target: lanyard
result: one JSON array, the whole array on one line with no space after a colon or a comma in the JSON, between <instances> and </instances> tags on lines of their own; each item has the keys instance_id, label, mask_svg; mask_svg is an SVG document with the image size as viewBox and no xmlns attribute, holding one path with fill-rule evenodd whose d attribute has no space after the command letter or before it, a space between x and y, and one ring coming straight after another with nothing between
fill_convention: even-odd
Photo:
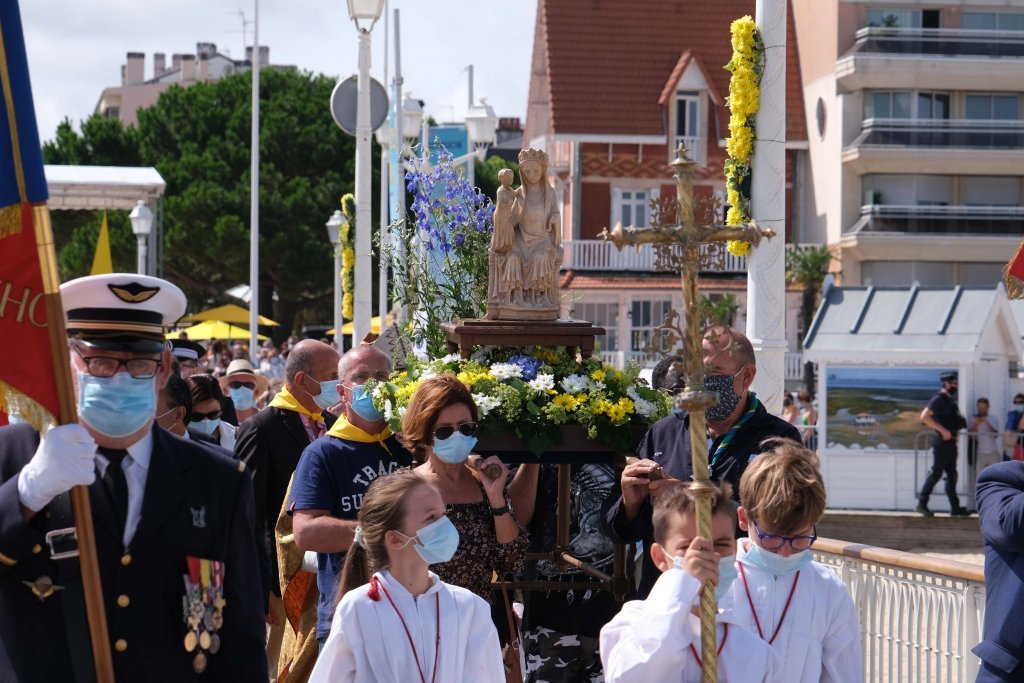
<instances>
[{"instance_id":1,"label":"lanyard","mask_svg":"<svg viewBox=\"0 0 1024 683\"><path fill-rule=\"evenodd\" d=\"M426 683L426 679L409 629L401 613L398 609L383 583L378 583L401 622L405 631L409 643L412 650L417 667L417 671L420 675L421 683ZM439 593L435 593L435 606L437 626L435 645L435 660L431 679L431 683L435 683L437 666L439 656L440 630L439 607Z\"/></svg>"},{"instance_id":2,"label":"lanyard","mask_svg":"<svg viewBox=\"0 0 1024 683\"><path fill-rule=\"evenodd\" d=\"M773 644L780 631L788 612L798 583L800 573L799 570L796 574L779 622L768 643ZM749 605L754 618L758 633L762 640L765 639L759 619L751 597L742 563L738 562L737 564Z\"/></svg>"},{"instance_id":3,"label":"lanyard","mask_svg":"<svg viewBox=\"0 0 1024 683\"><path fill-rule=\"evenodd\" d=\"M738 432L750 419L755 413L760 404L755 394L750 391L750 407L746 412L726 434L715 450L709 465L709 470L713 469L722 455L733 440Z\"/></svg>"},{"instance_id":4,"label":"lanyard","mask_svg":"<svg viewBox=\"0 0 1024 683\"><path fill-rule=\"evenodd\" d=\"M729 623L723 624L724 631L722 640L718 647L717 654L719 658L720 658L728 637L729 629ZM699 654L692 643L690 645L690 649L693 655L696 659L701 670L704 671L703 662Z\"/></svg>"}]
</instances>

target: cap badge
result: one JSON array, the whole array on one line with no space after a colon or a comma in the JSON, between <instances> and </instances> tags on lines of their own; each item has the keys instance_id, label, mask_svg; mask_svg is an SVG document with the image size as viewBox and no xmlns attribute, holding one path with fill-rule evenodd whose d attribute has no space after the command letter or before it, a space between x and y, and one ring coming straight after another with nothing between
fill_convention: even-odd
<instances>
[{"instance_id":1,"label":"cap badge","mask_svg":"<svg viewBox=\"0 0 1024 683\"><path fill-rule=\"evenodd\" d=\"M119 299L127 303L135 304L142 303L150 299L158 293L160 289L159 287L147 287L135 282L122 285L109 284L107 285L111 292Z\"/></svg>"},{"instance_id":2,"label":"cap badge","mask_svg":"<svg viewBox=\"0 0 1024 683\"><path fill-rule=\"evenodd\" d=\"M54 584L49 576L42 575L33 582L23 581L24 585L30 588L32 592L41 602L52 596L56 592L64 589L64 586Z\"/></svg>"}]
</instances>

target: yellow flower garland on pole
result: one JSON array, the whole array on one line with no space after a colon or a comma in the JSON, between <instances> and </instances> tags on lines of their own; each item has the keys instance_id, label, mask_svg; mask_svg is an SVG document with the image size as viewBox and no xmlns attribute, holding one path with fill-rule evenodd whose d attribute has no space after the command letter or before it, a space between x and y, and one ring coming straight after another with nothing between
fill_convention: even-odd
<instances>
[{"instance_id":1,"label":"yellow flower garland on pole","mask_svg":"<svg viewBox=\"0 0 1024 683\"><path fill-rule=\"evenodd\" d=\"M750 221L750 197L744 186L750 177L752 158L756 141L756 115L758 111L760 94L759 85L764 66L764 46L755 21L748 15L734 21L730 28L733 53L731 60L724 68L731 72L727 104L731 113L729 123L730 136L727 141L727 157L725 165L728 210L725 223L732 226ZM727 242L727 251L736 256L748 256L751 252L751 244L738 239Z\"/></svg>"},{"instance_id":2,"label":"yellow flower garland on pole","mask_svg":"<svg viewBox=\"0 0 1024 683\"><path fill-rule=\"evenodd\" d=\"M352 234L352 228L355 222L355 199L353 193L347 193L340 199L341 211L347 220L342 223L339 236L339 247L341 258L342 308L342 317L349 320L353 319L354 281L354 269L355 261L354 242Z\"/></svg>"}]
</instances>

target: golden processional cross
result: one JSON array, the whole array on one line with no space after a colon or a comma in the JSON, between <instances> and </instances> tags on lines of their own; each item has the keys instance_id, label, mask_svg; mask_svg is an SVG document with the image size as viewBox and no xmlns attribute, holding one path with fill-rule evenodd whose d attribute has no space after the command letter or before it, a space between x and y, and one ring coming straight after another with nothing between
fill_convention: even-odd
<instances>
[{"instance_id":1,"label":"golden processional cross","mask_svg":"<svg viewBox=\"0 0 1024 683\"><path fill-rule=\"evenodd\" d=\"M712 541L711 504L714 490L709 473L705 410L717 404L717 393L705 391L701 328L698 310L698 275L701 268L701 245L710 243L741 240L757 246L762 238L771 238L776 234L770 229L761 229L754 222L729 226L723 225L696 225L693 190L693 176L696 164L686 157L685 147L680 144L675 161L671 162L676 177L678 209L678 223L674 225L650 227L622 227L620 223L609 233L606 228L598 237L613 242L620 251L624 245L656 244L681 246L671 264L679 268L684 298L685 331L682 335L686 385L675 397L675 405L688 411L694 481L690 488L696 499L697 534ZM716 599L713 585L709 581L701 589L701 636L704 683L717 683Z\"/></svg>"}]
</instances>

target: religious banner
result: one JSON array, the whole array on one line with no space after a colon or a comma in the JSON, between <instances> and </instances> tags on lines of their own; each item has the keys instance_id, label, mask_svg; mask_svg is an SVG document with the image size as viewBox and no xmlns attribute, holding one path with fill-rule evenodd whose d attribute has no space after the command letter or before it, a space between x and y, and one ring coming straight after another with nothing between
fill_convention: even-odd
<instances>
[{"instance_id":1,"label":"religious banner","mask_svg":"<svg viewBox=\"0 0 1024 683\"><path fill-rule=\"evenodd\" d=\"M48 195L30 85L26 54L17 2L4 2L0 7L0 79L4 106L0 108L0 339L5 352L0 355L0 410L18 415L37 427L54 420L59 414L57 382L53 363L46 293L56 293L58 285L46 200Z\"/></svg>"},{"instance_id":2,"label":"religious banner","mask_svg":"<svg viewBox=\"0 0 1024 683\"><path fill-rule=\"evenodd\" d=\"M1014 299L1024 298L1024 241L1022 241L1014 256L1008 263L1004 271L1004 278L1009 298Z\"/></svg>"}]
</instances>

